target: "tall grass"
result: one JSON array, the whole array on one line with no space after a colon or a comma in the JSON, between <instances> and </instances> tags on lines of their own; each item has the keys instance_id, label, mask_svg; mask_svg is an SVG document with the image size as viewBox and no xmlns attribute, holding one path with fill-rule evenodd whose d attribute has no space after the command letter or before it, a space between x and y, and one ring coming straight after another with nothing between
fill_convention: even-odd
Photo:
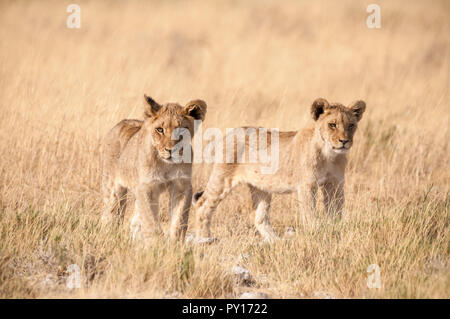
<instances>
[{"instance_id":1,"label":"tall grass","mask_svg":"<svg viewBox=\"0 0 450 319\"><path fill-rule=\"evenodd\" d=\"M449 219L450 192L449 137L450 11L447 1L381 1L382 29L367 29L367 1L330 1L208 1L103 2L81 1L81 29L66 28L66 1L2 1L0 9L0 297L185 297L189 298L234 297L247 290L264 291L274 298L319 297L322 292L336 297L389 298L450 298ZM295 196L275 196L271 216L275 230L282 236L287 226L295 227L295 236L272 245L265 245L253 227L250 194L244 186L236 189L219 207L211 228L220 241L208 247L169 244L163 237L143 246L130 243L127 225L102 230L99 226L101 207L100 185L101 141L106 132L122 118L141 118L144 92L161 102L176 101L182 103L200 97L209 103L205 126L224 128L245 125L276 127L282 130L299 129L309 121L309 105L319 96L344 104L362 98L368 105L351 150L346 178L346 200L344 220L335 224L324 219L315 231L305 231L301 225ZM251 287L240 287L228 270L239 261L250 271L256 283ZM381 271L381 288L369 289L367 283L369 264L378 264ZM81 267L81 289L68 289L66 283L72 263ZM209 166L194 166L194 190L203 188L208 178ZM161 214L163 227L168 228L167 205L163 204ZM189 232L194 226L192 217Z\"/></svg>"}]
</instances>

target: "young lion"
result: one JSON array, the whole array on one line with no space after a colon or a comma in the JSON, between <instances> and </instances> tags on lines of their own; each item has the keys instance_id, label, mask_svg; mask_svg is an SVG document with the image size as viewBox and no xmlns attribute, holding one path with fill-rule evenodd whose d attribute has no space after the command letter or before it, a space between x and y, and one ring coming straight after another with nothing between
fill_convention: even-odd
<instances>
[{"instance_id":1,"label":"young lion","mask_svg":"<svg viewBox=\"0 0 450 319\"><path fill-rule=\"evenodd\" d=\"M177 161L175 145L182 140L181 136L175 139L177 129L187 129L192 137L194 132L194 120L204 120L207 107L205 102L201 100L193 100L183 107L175 103L159 104L151 98L144 95L146 104L143 121L135 120L122 120L110 131L105 139L102 184L105 208L101 220L106 223L110 221L114 215L118 215L122 221L126 205L127 190L133 192L136 198L134 213L131 222L131 229L133 238L145 239L153 234L162 233L158 220L158 206L159 196L164 190L168 189L170 193L170 211L171 215L170 238L183 240L186 232L192 195L191 177L192 167L191 163Z\"/></svg>"},{"instance_id":2,"label":"young lion","mask_svg":"<svg viewBox=\"0 0 450 319\"><path fill-rule=\"evenodd\" d=\"M255 213L255 225L260 234L267 240L271 241L277 237L270 224L269 212L272 193L284 193L297 192L303 223L310 225L314 218L314 212L316 204L316 193L319 186L324 196L324 204L327 212L341 215L344 201L344 173L346 165L346 154L353 144L353 138L358 123L361 119L366 107L365 101L357 101L346 107L340 104L331 104L324 99L318 98L313 103L311 109L313 124L297 132L279 132L279 168L274 174L268 175L262 174L258 168L258 164L246 163L216 163L205 190L195 194L193 200L196 213L197 233L197 243L207 243L213 241L210 232L210 225L212 214L220 202L236 185L244 183L250 186ZM235 145L235 154L249 149L249 142ZM263 147L270 148L269 143Z\"/></svg>"}]
</instances>

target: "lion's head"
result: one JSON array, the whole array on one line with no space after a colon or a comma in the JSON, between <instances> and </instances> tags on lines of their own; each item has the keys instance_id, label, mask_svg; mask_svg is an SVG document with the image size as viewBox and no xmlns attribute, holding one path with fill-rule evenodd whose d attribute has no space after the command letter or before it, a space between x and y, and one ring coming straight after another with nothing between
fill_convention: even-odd
<instances>
[{"instance_id":1,"label":"lion's head","mask_svg":"<svg viewBox=\"0 0 450 319\"><path fill-rule=\"evenodd\" d=\"M144 125L151 136L151 140L153 145L156 149L160 158L167 162L172 162L175 151L181 152L178 154L182 156L182 150L177 150L173 148L183 139L183 130L188 130L191 138L194 133L194 120L204 120L206 112L207 106L205 102L201 100L194 100L183 106L176 103L159 104L149 96L144 95L146 104L144 114Z\"/></svg>"},{"instance_id":2,"label":"lion's head","mask_svg":"<svg viewBox=\"0 0 450 319\"><path fill-rule=\"evenodd\" d=\"M311 107L311 112L312 116L315 121L321 137L327 146L335 152L339 154L344 154L350 149L353 143L353 137L357 128L357 124L361 119L366 107L365 102L360 100L352 103L347 107L341 104L337 103L330 104L328 101L322 98L318 98L313 103Z\"/></svg>"}]
</instances>

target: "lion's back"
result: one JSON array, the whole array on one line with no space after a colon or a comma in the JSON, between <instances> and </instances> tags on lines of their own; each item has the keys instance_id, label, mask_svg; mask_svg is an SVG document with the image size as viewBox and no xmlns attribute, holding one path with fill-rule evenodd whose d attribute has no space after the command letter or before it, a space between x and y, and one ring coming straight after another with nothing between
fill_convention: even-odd
<instances>
[{"instance_id":1,"label":"lion's back","mask_svg":"<svg viewBox=\"0 0 450 319\"><path fill-rule=\"evenodd\" d=\"M116 167L119 160L121 154L125 147L133 136L142 128L143 121L131 119L124 119L114 126L108 133L105 138L103 148L103 173L109 174Z\"/></svg>"}]
</instances>

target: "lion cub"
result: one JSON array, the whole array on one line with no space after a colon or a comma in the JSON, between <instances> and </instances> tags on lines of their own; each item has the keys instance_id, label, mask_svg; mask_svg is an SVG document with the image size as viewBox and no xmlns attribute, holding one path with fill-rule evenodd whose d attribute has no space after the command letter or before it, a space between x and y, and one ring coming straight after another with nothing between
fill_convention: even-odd
<instances>
[{"instance_id":1,"label":"lion cub","mask_svg":"<svg viewBox=\"0 0 450 319\"><path fill-rule=\"evenodd\" d=\"M162 233L158 220L158 208L159 194L168 189L170 193L170 211L171 217L170 238L183 240L186 232L192 195L191 176L193 164L174 160L175 151L174 147L182 138L174 138L173 132L178 129L187 129L192 137L194 132L194 120L204 120L207 106L203 100L193 100L183 107L175 103L159 104L150 97L144 95L146 103L143 121L135 120L121 120L107 135L104 143L102 186L105 207L102 217L103 222L108 222L115 216L119 216L122 220L125 209L127 192L131 191L136 199L134 212L131 222L131 230L133 238L145 239L153 234Z\"/></svg>"},{"instance_id":2,"label":"lion cub","mask_svg":"<svg viewBox=\"0 0 450 319\"><path fill-rule=\"evenodd\" d=\"M346 155L353 143L353 137L366 107L365 101L357 101L346 107L338 103L332 104L321 98L317 98L310 108L314 124L295 132L279 132L279 168L274 174L262 174L258 168L259 164L249 163L215 163L213 170L204 192L195 193L193 200L196 216L197 229L196 240L200 243L207 243L212 241L210 230L211 215L223 198L238 184L249 184L255 213L255 226L265 240L271 241L277 237L270 224L269 217L269 212L272 194L297 192L303 224L310 224L314 219L314 212L316 204L316 192L319 187L323 193L325 207L328 212L341 216L344 199L344 174L347 160ZM249 142L235 145L235 155L249 149ZM264 147L268 148L270 143L266 143Z\"/></svg>"}]
</instances>

